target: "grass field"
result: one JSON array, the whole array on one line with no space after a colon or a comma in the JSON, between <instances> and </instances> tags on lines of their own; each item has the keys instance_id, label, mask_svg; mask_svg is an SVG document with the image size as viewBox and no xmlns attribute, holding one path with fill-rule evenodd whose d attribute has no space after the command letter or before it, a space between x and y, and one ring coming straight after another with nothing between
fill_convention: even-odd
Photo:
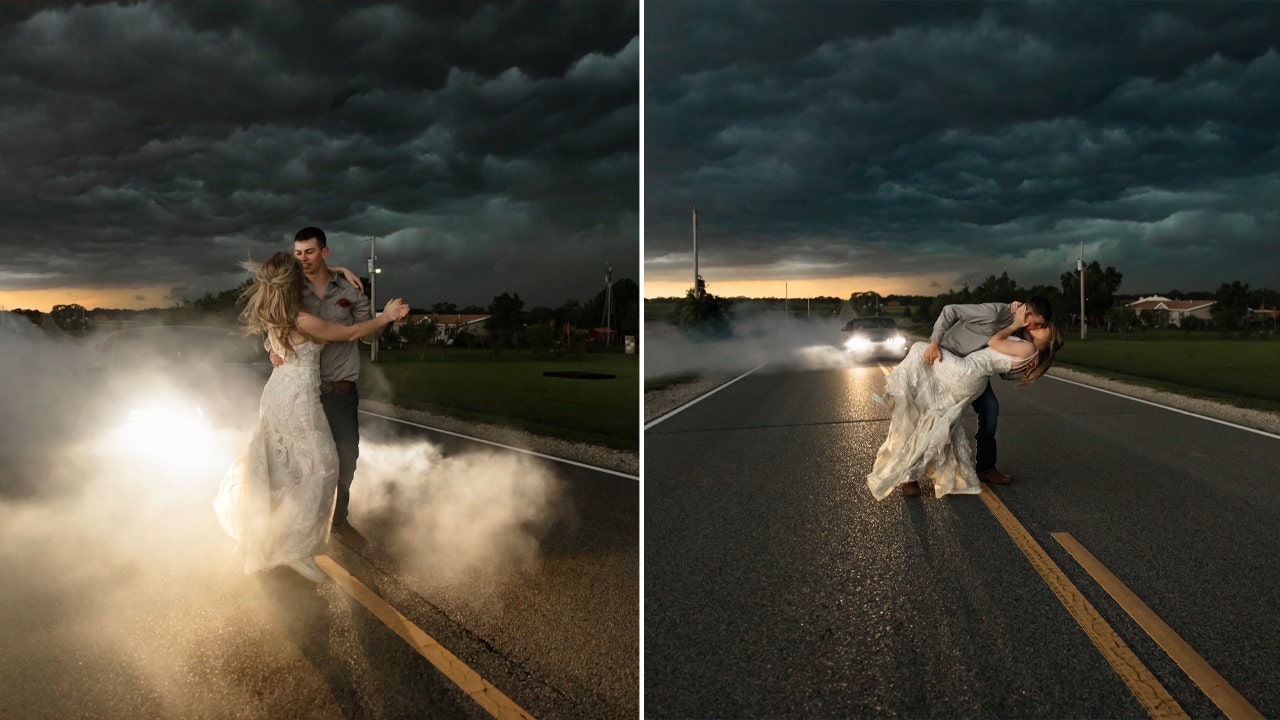
<instances>
[{"instance_id":1,"label":"grass field","mask_svg":"<svg viewBox=\"0 0 1280 720\"><path fill-rule=\"evenodd\" d=\"M1057 357L1057 364L1098 373L1107 377L1178 393L1227 401L1240 406L1280 413L1280 339L1273 336L1246 338L1227 338L1215 333L1188 334L1180 331L1151 331L1144 334L1129 333L1123 339L1117 334L1097 333L1084 340L1068 335L1066 344Z\"/></svg>"},{"instance_id":2,"label":"grass field","mask_svg":"<svg viewBox=\"0 0 1280 720\"><path fill-rule=\"evenodd\" d=\"M393 402L398 405L461 419L499 425L571 441L605 445L622 451L639 452L639 356L619 353L593 353L556 359L537 359L528 351L495 353L488 350L450 349L444 356L436 349L428 350L424 359L418 350L380 350L378 363L369 363L366 347L360 383L362 397ZM613 374L615 379L575 379L544 376L544 372L560 371Z\"/></svg>"}]
</instances>

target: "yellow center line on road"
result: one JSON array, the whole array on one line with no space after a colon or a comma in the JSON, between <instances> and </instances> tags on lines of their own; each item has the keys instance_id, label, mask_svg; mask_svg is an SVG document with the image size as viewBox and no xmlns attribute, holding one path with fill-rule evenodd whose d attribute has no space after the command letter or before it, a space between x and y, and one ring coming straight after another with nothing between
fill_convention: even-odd
<instances>
[{"instance_id":1,"label":"yellow center line on road","mask_svg":"<svg viewBox=\"0 0 1280 720\"><path fill-rule=\"evenodd\" d=\"M1096 610L995 494L988 483L983 482L980 497L1039 574L1154 720L1189 717L1177 702ZM891 371L882 365L881 369L887 375Z\"/></svg>"},{"instance_id":2,"label":"yellow center line on road","mask_svg":"<svg viewBox=\"0 0 1280 720\"><path fill-rule=\"evenodd\" d=\"M1182 708L1049 556L1025 528L998 498L987 483L983 483L983 492L979 495L993 514L1033 566L1153 719L1189 717Z\"/></svg>"},{"instance_id":3,"label":"yellow center line on road","mask_svg":"<svg viewBox=\"0 0 1280 720\"><path fill-rule=\"evenodd\" d=\"M379 619L494 717L500 720L534 720L529 714L400 613L393 607L326 555L319 555L314 558L317 565L345 591Z\"/></svg>"},{"instance_id":4,"label":"yellow center line on road","mask_svg":"<svg viewBox=\"0 0 1280 720\"><path fill-rule=\"evenodd\" d=\"M1089 574L1165 651L1203 692L1231 720L1250 718L1263 718L1262 714L1241 695L1223 678L1170 627L1160 618L1117 577L1069 533L1059 532L1050 534Z\"/></svg>"}]
</instances>

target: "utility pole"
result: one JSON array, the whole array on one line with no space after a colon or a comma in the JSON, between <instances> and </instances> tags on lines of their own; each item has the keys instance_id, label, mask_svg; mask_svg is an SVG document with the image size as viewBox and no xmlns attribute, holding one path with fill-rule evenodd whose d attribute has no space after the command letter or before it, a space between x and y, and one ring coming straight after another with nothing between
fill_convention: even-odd
<instances>
[{"instance_id":1,"label":"utility pole","mask_svg":"<svg viewBox=\"0 0 1280 720\"><path fill-rule=\"evenodd\" d=\"M1079 273L1080 291L1081 324L1080 328L1082 341L1086 338L1087 332L1087 321L1085 311L1084 255L1083 254L1083 242L1081 242L1077 264L1077 268Z\"/></svg>"},{"instance_id":2,"label":"utility pole","mask_svg":"<svg viewBox=\"0 0 1280 720\"><path fill-rule=\"evenodd\" d=\"M694 294L695 298L699 298L702 294L702 290L699 282L700 278L698 263L697 228L698 227L697 220L696 205L693 209L692 219L693 239L693 250L695 282L694 283Z\"/></svg>"},{"instance_id":3,"label":"utility pole","mask_svg":"<svg viewBox=\"0 0 1280 720\"><path fill-rule=\"evenodd\" d=\"M612 270L611 266L607 266L606 273L606 282L605 305L603 313L603 324L605 328L606 336L606 345L611 347L611 342L613 335L614 314L613 309L613 299L611 275L612 275Z\"/></svg>"}]
</instances>

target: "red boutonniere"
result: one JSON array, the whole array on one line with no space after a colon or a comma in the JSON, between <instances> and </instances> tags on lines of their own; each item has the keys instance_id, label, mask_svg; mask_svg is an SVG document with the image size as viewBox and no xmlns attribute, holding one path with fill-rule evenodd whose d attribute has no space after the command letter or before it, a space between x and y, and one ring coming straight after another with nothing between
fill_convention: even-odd
<instances>
[{"instance_id":1,"label":"red boutonniere","mask_svg":"<svg viewBox=\"0 0 1280 720\"><path fill-rule=\"evenodd\" d=\"M345 308L350 307L352 303L348 299L344 298L340 298L337 303L341 307Z\"/></svg>"}]
</instances>

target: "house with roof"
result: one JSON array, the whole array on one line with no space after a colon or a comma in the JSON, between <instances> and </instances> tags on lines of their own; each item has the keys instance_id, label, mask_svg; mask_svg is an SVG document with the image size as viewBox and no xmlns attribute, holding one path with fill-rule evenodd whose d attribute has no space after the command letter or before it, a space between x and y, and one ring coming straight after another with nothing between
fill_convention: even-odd
<instances>
[{"instance_id":1,"label":"house with roof","mask_svg":"<svg viewBox=\"0 0 1280 720\"><path fill-rule=\"evenodd\" d=\"M475 337L485 337L489 334L484 322L492 316L485 314L434 313L427 314L410 314L401 322L396 323L397 326L435 321L437 330L437 341L441 341L451 345L460 332L465 332Z\"/></svg>"},{"instance_id":2,"label":"house with roof","mask_svg":"<svg viewBox=\"0 0 1280 720\"><path fill-rule=\"evenodd\" d=\"M1207 321L1211 320L1211 306L1216 302L1212 300L1174 300L1161 296L1149 296L1127 304L1128 307L1138 313L1145 311L1168 311L1168 323L1179 327L1186 318L1192 317Z\"/></svg>"}]
</instances>

